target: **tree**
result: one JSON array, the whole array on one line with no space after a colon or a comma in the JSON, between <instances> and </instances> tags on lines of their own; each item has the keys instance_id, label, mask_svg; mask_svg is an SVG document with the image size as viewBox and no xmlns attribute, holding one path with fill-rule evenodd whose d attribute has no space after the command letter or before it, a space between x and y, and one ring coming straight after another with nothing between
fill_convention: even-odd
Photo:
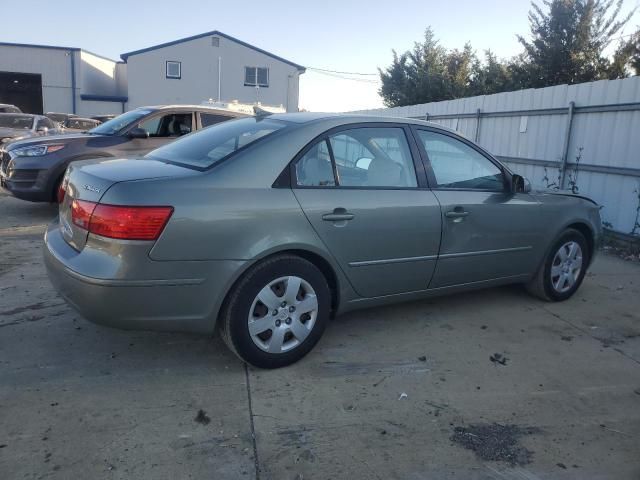
<instances>
[{"instance_id":1,"label":"tree","mask_svg":"<svg viewBox=\"0 0 640 480\"><path fill-rule=\"evenodd\" d=\"M379 91L386 106L399 106L458 98L469 95L468 89L473 68L476 58L471 46L468 42L462 50L453 50L449 51L440 45L431 28L426 28L424 37L424 41L415 43L413 49L400 55L393 51L393 60L391 65L384 70L379 69L382 85Z\"/></svg>"},{"instance_id":2,"label":"tree","mask_svg":"<svg viewBox=\"0 0 640 480\"><path fill-rule=\"evenodd\" d=\"M382 84L379 92L386 106L393 107L446 100L476 95L483 95L528 88L537 88L562 84L572 84L604 79L624 78L633 70L640 75L640 30L620 41L612 57L608 58L604 51L615 41L635 10L619 20L623 0L542 0L542 6L533 2L529 17L531 36L528 40L518 34L517 39L523 47L522 53L506 61L499 60L489 49L480 60L468 42L462 50L448 50L439 44L431 28L426 28L423 42L415 42L413 49L399 55L394 51L391 66L379 71Z\"/></svg>"},{"instance_id":3,"label":"tree","mask_svg":"<svg viewBox=\"0 0 640 480\"><path fill-rule=\"evenodd\" d=\"M506 64L498 59L494 53L487 49L485 52L484 64L476 57L474 63L472 77L470 81L470 95L484 95L506 91L512 86L512 76Z\"/></svg>"},{"instance_id":4,"label":"tree","mask_svg":"<svg viewBox=\"0 0 640 480\"><path fill-rule=\"evenodd\" d=\"M516 36L525 50L520 62L513 65L514 74L529 78L529 87L542 87L561 84L573 84L607 78L626 76L620 66L621 57L612 62L608 60L604 52L628 21L633 12L618 20L623 0L543 0L543 4L548 7L548 11L543 11L542 7L532 1L532 9L529 14L531 37L530 42L520 35Z\"/></svg>"}]
</instances>

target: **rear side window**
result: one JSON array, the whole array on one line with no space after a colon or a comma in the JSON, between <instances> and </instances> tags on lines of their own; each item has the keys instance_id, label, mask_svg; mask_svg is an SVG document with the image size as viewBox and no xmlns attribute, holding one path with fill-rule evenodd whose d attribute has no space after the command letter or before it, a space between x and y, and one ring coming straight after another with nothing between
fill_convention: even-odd
<instances>
[{"instance_id":1,"label":"rear side window","mask_svg":"<svg viewBox=\"0 0 640 480\"><path fill-rule=\"evenodd\" d=\"M231 119L232 117L225 115L206 113L200 113L200 116L202 128L205 128L212 125L226 121Z\"/></svg>"},{"instance_id":2,"label":"rear side window","mask_svg":"<svg viewBox=\"0 0 640 480\"><path fill-rule=\"evenodd\" d=\"M147 154L147 158L151 158L169 161L178 164L203 169L209 168L232 154L245 147L284 128L286 124L277 120L261 119L252 117L243 119L224 122L203 130L159 148Z\"/></svg>"}]
</instances>

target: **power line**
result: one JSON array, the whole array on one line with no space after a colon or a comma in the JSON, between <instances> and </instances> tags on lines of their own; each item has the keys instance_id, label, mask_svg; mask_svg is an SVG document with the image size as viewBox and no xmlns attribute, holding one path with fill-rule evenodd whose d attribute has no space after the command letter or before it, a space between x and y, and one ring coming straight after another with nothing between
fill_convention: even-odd
<instances>
[{"instance_id":1,"label":"power line","mask_svg":"<svg viewBox=\"0 0 640 480\"><path fill-rule=\"evenodd\" d=\"M375 79L369 79L353 77L350 77L339 74L332 73L324 71L315 71L315 73L343 80L347 80L361 83L374 84L378 84L382 82L378 79L374 80Z\"/></svg>"},{"instance_id":2,"label":"power line","mask_svg":"<svg viewBox=\"0 0 640 480\"><path fill-rule=\"evenodd\" d=\"M368 73L354 72L338 71L332 70L313 67L305 67L309 70L338 74L348 75L369 76L377 76L380 74L376 73Z\"/></svg>"}]
</instances>

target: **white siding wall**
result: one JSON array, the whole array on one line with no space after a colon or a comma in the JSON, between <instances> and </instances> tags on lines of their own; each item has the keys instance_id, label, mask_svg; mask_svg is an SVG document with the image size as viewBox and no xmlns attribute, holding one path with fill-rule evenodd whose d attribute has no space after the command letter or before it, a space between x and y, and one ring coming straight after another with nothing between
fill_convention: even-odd
<instances>
[{"instance_id":1,"label":"white siding wall","mask_svg":"<svg viewBox=\"0 0 640 480\"><path fill-rule=\"evenodd\" d=\"M212 46L211 35L131 56L127 60L128 92L129 99L128 108L157 104L190 103L198 104L210 98L217 99L218 91L218 57L222 57L221 80L221 101L238 100L242 102L256 102L256 88L244 86L244 66L269 67L269 87L259 89L257 100L265 104L285 106L289 111L296 111L298 106L298 70L294 67L223 37L219 37L219 47ZM165 61L181 61L182 79L167 79L165 73Z\"/></svg>"},{"instance_id":2,"label":"white siding wall","mask_svg":"<svg viewBox=\"0 0 640 480\"><path fill-rule=\"evenodd\" d=\"M43 111L71 112L72 106L71 55L76 55L76 67L78 63L78 53L71 50L65 50L12 46L0 46L0 71L41 74L42 78L43 98Z\"/></svg>"},{"instance_id":3,"label":"white siding wall","mask_svg":"<svg viewBox=\"0 0 640 480\"><path fill-rule=\"evenodd\" d=\"M78 73L79 79L79 85L83 93L88 94L117 95L116 68L117 62L107 59L85 51L80 51L80 57L81 61Z\"/></svg>"}]
</instances>

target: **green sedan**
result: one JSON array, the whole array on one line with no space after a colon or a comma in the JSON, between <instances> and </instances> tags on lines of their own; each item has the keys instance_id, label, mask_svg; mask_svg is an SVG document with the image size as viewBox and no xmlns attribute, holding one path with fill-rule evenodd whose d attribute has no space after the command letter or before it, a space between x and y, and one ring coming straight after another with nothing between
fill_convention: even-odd
<instances>
[{"instance_id":1,"label":"green sedan","mask_svg":"<svg viewBox=\"0 0 640 480\"><path fill-rule=\"evenodd\" d=\"M265 115L230 121L196 132L155 150L142 159L114 159L77 162L69 166L61 188L59 217L46 231L45 259L50 279L60 294L88 320L117 328L220 333L231 350L248 363L263 368L283 367L302 358L318 342L331 317L351 310L512 283L523 283L530 292L549 302L569 299L581 284L597 248L602 232L598 206L587 198L555 192L533 193L527 179L515 174L476 144L438 125L416 120L347 115L301 113Z\"/></svg>"}]
</instances>

